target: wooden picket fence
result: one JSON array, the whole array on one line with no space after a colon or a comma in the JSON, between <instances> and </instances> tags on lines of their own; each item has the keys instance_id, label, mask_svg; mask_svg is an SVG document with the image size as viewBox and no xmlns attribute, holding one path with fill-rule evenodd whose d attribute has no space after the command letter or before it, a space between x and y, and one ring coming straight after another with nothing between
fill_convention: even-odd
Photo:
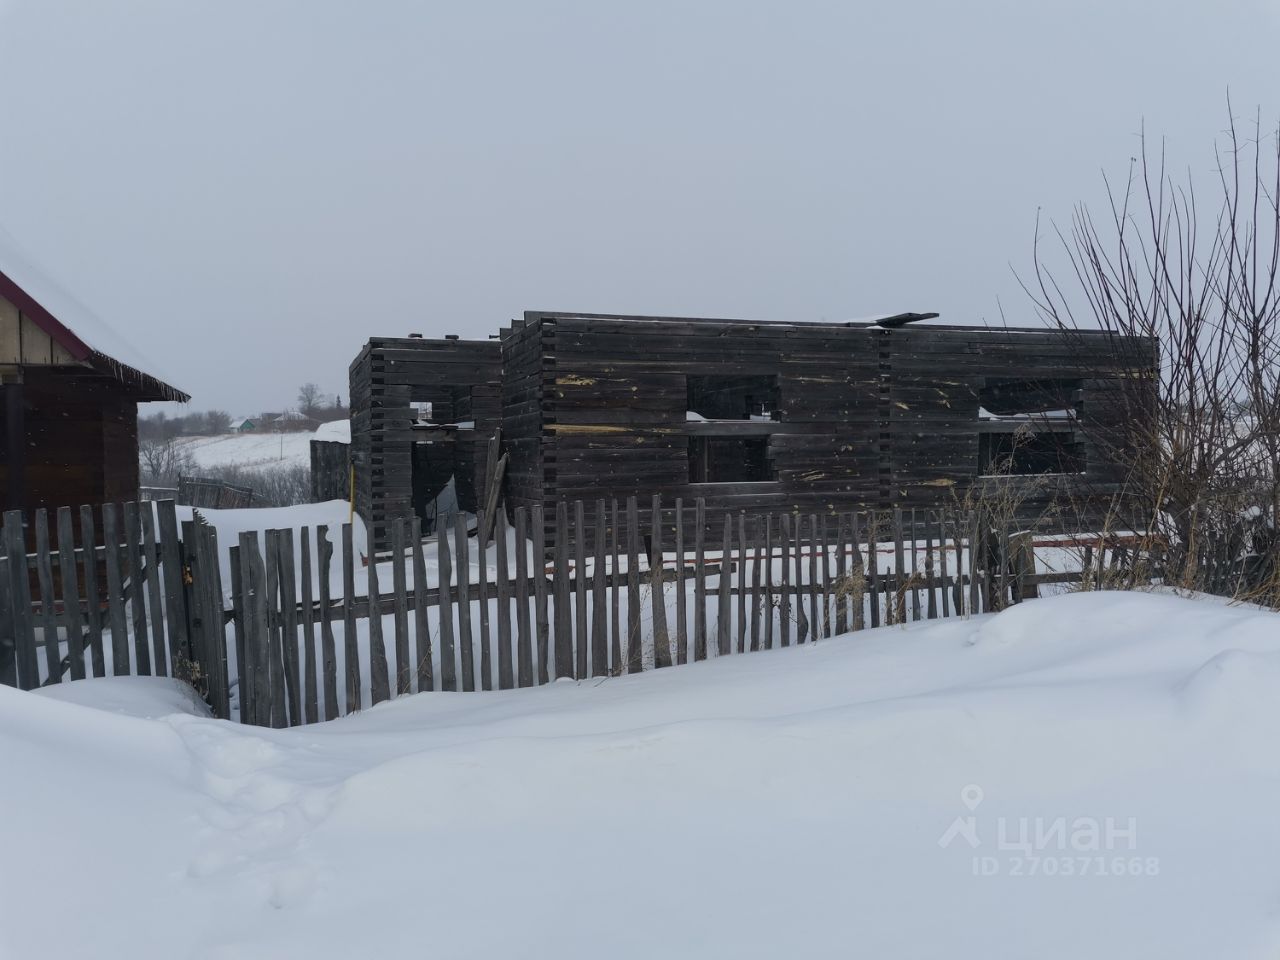
<instances>
[{"instance_id":1,"label":"wooden picket fence","mask_svg":"<svg viewBox=\"0 0 1280 960\"><path fill-rule=\"evenodd\" d=\"M20 512L5 513L0 543L0 682L27 688L90 676L155 674L180 677L195 686L218 716L277 728L327 720L406 694L429 691L472 691L535 686L563 678L600 678L802 643L869 627L992 611L1034 595L1042 583L1079 581L1081 572L1036 573L1031 534L1004 530L990 518L968 513L733 514L709 518L704 503L665 505L655 496L643 525L636 502L559 503L549 525L540 507L514 510L509 540L506 511L497 510L494 575L485 561L471 566L477 542L458 515L451 536L424 541L417 520L392 525L390 559L364 566L351 524L341 525L334 544L327 527L244 532L223 555L214 529L199 518L179 524L172 501L91 508L57 510L54 540L45 510L34 513L29 531ZM1119 554L1099 549L1098 564Z\"/></svg>"}]
</instances>

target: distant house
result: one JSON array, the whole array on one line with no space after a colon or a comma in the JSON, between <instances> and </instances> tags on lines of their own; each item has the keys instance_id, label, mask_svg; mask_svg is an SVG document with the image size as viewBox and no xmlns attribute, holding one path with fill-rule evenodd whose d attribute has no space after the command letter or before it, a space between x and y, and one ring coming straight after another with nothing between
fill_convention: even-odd
<instances>
[{"instance_id":1,"label":"distant house","mask_svg":"<svg viewBox=\"0 0 1280 960\"><path fill-rule=\"evenodd\" d=\"M253 432L257 430L258 426L256 421L252 419L245 419L235 428L237 432L244 433Z\"/></svg>"},{"instance_id":2,"label":"distant house","mask_svg":"<svg viewBox=\"0 0 1280 960\"><path fill-rule=\"evenodd\" d=\"M5 509L33 509L135 500L139 489L137 403L149 401L188 401L189 395L175 387L106 324L28 260L6 234L0 232L0 410L3 457L0 461L0 495Z\"/></svg>"},{"instance_id":3,"label":"distant house","mask_svg":"<svg viewBox=\"0 0 1280 960\"><path fill-rule=\"evenodd\" d=\"M273 430L280 432L312 432L320 426L319 421L296 411L286 411L281 414L272 418L270 422Z\"/></svg>"}]
</instances>

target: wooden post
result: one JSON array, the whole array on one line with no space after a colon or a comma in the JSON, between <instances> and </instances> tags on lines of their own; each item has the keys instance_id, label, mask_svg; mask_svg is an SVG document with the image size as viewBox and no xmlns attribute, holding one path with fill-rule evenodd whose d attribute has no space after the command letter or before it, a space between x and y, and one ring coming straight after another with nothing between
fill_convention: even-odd
<instances>
[{"instance_id":1,"label":"wooden post","mask_svg":"<svg viewBox=\"0 0 1280 960\"><path fill-rule=\"evenodd\" d=\"M789 647L791 637L790 608L791 600L790 579L791 557L791 534L790 517L784 510L779 516L780 530L779 534L781 551L781 573L778 591L779 599L778 607L779 613L779 636L780 646Z\"/></svg>"},{"instance_id":2,"label":"wooden post","mask_svg":"<svg viewBox=\"0 0 1280 960\"><path fill-rule=\"evenodd\" d=\"M793 555L794 559L794 606L797 622L797 644L804 643L808 637L809 631L808 619L805 612L804 596L805 592L803 552L803 517L798 511L793 513L794 535Z\"/></svg>"},{"instance_id":3,"label":"wooden post","mask_svg":"<svg viewBox=\"0 0 1280 960\"><path fill-rule=\"evenodd\" d=\"M764 622L763 649L773 649L774 593L773 562L772 546L773 542L773 526L771 514L766 514L764 519L765 527L764 552L764 601L763 606Z\"/></svg>"},{"instance_id":4,"label":"wooden post","mask_svg":"<svg viewBox=\"0 0 1280 960\"><path fill-rule=\"evenodd\" d=\"M868 584L867 567L863 560L861 532L862 524L860 512L850 515L848 522L849 564L848 568L850 581L848 598L852 608L851 626L854 631L865 629L865 606L864 601Z\"/></svg>"},{"instance_id":5,"label":"wooden post","mask_svg":"<svg viewBox=\"0 0 1280 960\"><path fill-rule=\"evenodd\" d=\"M675 565L676 635L676 662L681 665L686 664L688 660L687 614L687 601L685 585L685 547L683 521L683 498L676 498L674 518L675 553L676 561Z\"/></svg>"},{"instance_id":6,"label":"wooden post","mask_svg":"<svg viewBox=\"0 0 1280 960\"><path fill-rule=\"evenodd\" d=\"M104 504L102 508L103 516L104 553L106 571L108 612L112 641L113 676L130 675L129 639L126 622L123 580L120 556L121 542L116 504Z\"/></svg>"},{"instance_id":7,"label":"wooden post","mask_svg":"<svg viewBox=\"0 0 1280 960\"><path fill-rule=\"evenodd\" d=\"M651 516L651 547L649 563L650 571L651 610L654 640L654 662L655 668L671 666L672 662L669 634L667 626L663 576L664 562L662 540L661 505L660 495L656 494L652 497Z\"/></svg>"},{"instance_id":8,"label":"wooden post","mask_svg":"<svg viewBox=\"0 0 1280 960\"><path fill-rule=\"evenodd\" d=\"M142 536L137 502L130 501L124 504L125 532L125 554L128 566L130 603L132 612L135 659L135 668L138 675L151 675L144 580L145 575L141 559L141 544Z\"/></svg>"},{"instance_id":9,"label":"wooden post","mask_svg":"<svg viewBox=\"0 0 1280 960\"><path fill-rule=\"evenodd\" d=\"M574 677L572 622L569 595L569 539L567 513L567 503L559 500L556 504L556 520L553 567L554 623L554 666L556 678Z\"/></svg>"},{"instance_id":10,"label":"wooden post","mask_svg":"<svg viewBox=\"0 0 1280 960\"><path fill-rule=\"evenodd\" d=\"M875 628L881 626L880 605L880 584L878 547L880 515L873 511L869 516L867 531L867 579L871 627Z\"/></svg>"},{"instance_id":11,"label":"wooden post","mask_svg":"<svg viewBox=\"0 0 1280 960\"><path fill-rule=\"evenodd\" d=\"M461 512L455 515L455 540L457 593L456 597L458 620L458 645L460 654L462 677L462 688L464 692L473 692L475 688L474 650L472 629L470 595L470 576L467 535L465 518Z\"/></svg>"},{"instance_id":12,"label":"wooden post","mask_svg":"<svg viewBox=\"0 0 1280 960\"><path fill-rule=\"evenodd\" d=\"M808 535L809 555L809 599L811 640L817 640L821 636L823 612L819 599L822 593L822 589L819 572L818 552L821 546L821 540L818 528L818 517L814 514L810 514ZM825 566L825 555L822 565Z\"/></svg>"},{"instance_id":13,"label":"wooden post","mask_svg":"<svg viewBox=\"0 0 1280 960\"><path fill-rule=\"evenodd\" d=\"M857 540L856 535L850 538L846 524L846 516L838 513L836 535L836 562L835 631L840 636L849 630L848 613L850 594L848 546L851 538L855 549L857 549Z\"/></svg>"},{"instance_id":14,"label":"wooden post","mask_svg":"<svg viewBox=\"0 0 1280 960\"><path fill-rule=\"evenodd\" d=\"M370 669L371 705L375 705L390 699L390 680L383 626L383 611L377 561L376 556L371 547L367 562L367 591Z\"/></svg>"},{"instance_id":15,"label":"wooden post","mask_svg":"<svg viewBox=\"0 0 1280 960\"><path fill-rule=\"evenodd\" d=\"M284 677L288 699L288 722L290 726L300 725L302 721L302 691L298 631L298 598L295 567L294 532L291 527L279 530L279 547L281 610L281 641L282 661L285 672ZM216 571L216 553L213 560Z\"/></svg>"},{"instance_id":16,"label":"wooden post","mask_svg":"<svg viewBox=\"0 0 1280 960\"><path fill-rule=\"evenodd\" d=\"M329 538L327 525L317 526L316 541L318 561L318 574L317 581L321 612L320 622L323 684L326 720L335 719L340 715L338 703L337 686L336 645L333 631L330 589L330 574L333 549Z\"/></svg>"},{"instance_id":17,"label":"wooden post","mask_svg":"<svg viewBox=\"0 0 1280 960\"><path fill-rule=\"evenodd\" d=\"M190 660L190 644L187 629L188 620L185 605L185 594L181 548L174 500L164 500L156 504L158 530L165 591L165 613L167 624L169 658L173 674L177 676L179 660Z\"/></svg>"},{"instance_id":18,"label":"wooden post","mask_svg":"<svg viewBox=\"0 0 1280 960\"><path fill-rule=\"evenodd\" d=\"M737 653L746 653L747 633L748 555L748 544L745 511L740 511L738 517L738 555L739 559L737 569L738 596L737 613Z\"/></svg>"},{"instance_id":19,"label":"wooden post","mask_svg":"<svg viewBox=\"0 0 1280 960\"><path fill-rule=\"evenodd\" d=\"M262 585L257 578L254 557L257 551L257 532L240 532L236 560L239 566L238 584L240 624L243 635L243 662L239 669L241 678L240 697L240 719L243 724L264 725L263 709L259 699L260 690L258 676L260 665L260 651L265 643L265 619L261 602Z\"/></svg>"},{"instance_id":20,"label":"wooden post","mask_svg":"<svg viewBox=\"0 0 1280 960\"><path fill-rule=\"evenodd\" d=\"M760 650L760 610L762 599L762 556L765 539L761 530L760 517L757 515L753 517L754 539L753 558L750 599L750 644L749 649L753 652ZM745 576L743 582L745 589Z\"/></svg>"},{"instance_id":21,"label":"wooden post","mask_svg":"<svg viewBox=\"0 0 1280 960\"><path fill-rule=\"evenodd\" d=\"M610 655L611 671L612 675L620 675L623 669L620 616L620 598L622 590L621 557L622 553L620 512L617 500L613 499L611 503L611 551L612 555L611 574L610 630L611 634Z\"/></svg>"},{"instance_id":22,"label":"wooden post","mask_svg":"<svg viewBox=\"0 0 1280 960\"><path fill-rule=\"evenodd\" d=\"M950 605L951 585L947 562L946 516L944 514L937 517L936 523L938 546L938 556L941 614L944 619L950 616Z\"/></svg>"},{"instance_id":23,"label":"wooden post","mask_svg":"<svg viewBox=\"0 0 1280 960\"><path fill-rule=\"evenodd\" d=\"M928 515L924 529L926 542L925 555L925 578L927 586L926 615L928 619L936 619L938 615L937 600L936 594L938 586L934 561L933 542L935 522L932 515Z\"/></svg>"},{"instance_id":24,"label":"wooden post","mask_svg":"<svg viewBox=\"0 0 1280 960\"><path fill-rule=\"evenodd\" d=\"M36 571L40 594L41 624L46 666L46 684L60 683L62 670L55 609L57 600L54 590L46 508L38 508L34 516L36 547ZM26 560L25 554L22 563L25 572Z\"/></svg>"},{"instance_id":25,"label":"wooden post","mask_svg":"<svg viewBox=\"0 0 1280 960\"><path fill-rule=\"evenodd\" d=\"M235 644L239 698L240 723L248 723L251 697L251 685L246 657L245 629L246 617L244 585L240 557L240 548L238 544L229 548L230 580L234 640Z\"/></svg>"},{"instance_id":26,"label":"wooden post","mask_svg":"<svg viewBox=\"0 0 1280 960\"><path fill-rule=\"evenodd\" d=\"M166 676L170 673L167 666L166 649L161 561L157 543L155 514L153 503L145 503L140 506L140 512L149 606L153 666L157 676Z\"/></svg>"}]
</instances>

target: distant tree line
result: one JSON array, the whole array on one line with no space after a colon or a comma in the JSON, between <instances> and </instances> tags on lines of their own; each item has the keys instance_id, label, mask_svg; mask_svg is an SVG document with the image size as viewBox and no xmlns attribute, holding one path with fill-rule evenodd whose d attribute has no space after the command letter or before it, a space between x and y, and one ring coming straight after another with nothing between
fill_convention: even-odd
<instances>
[{"instance_id":1,"label":"distant tree line","mask_svg":"<svg viewBox=\"0 0 1280 960\"><path fill-rule=\"evenodd\" d=\"M265 412L249 416L259 431L310 429L312 424L349 418L349 409L338 395L323 393L315 383L307 382L298 389L296 408ZM178 437L210 436L228 433L241 426L227 410L213 409L174 416L163 412L139 417L139 440L144 441L168 441Z\"/></svg>"}]
</instances>

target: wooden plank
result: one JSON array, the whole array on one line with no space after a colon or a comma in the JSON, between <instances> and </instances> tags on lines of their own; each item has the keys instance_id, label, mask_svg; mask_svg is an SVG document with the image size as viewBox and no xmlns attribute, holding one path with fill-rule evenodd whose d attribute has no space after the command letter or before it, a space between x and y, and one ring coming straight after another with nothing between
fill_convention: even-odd
<instances>
[{"instance_id":1,"label":"wooden plank","mask_svg":"<svg viewBox=\"0 0 1280 960\"><path fill-rule=\"evenodd\" d=\"M953 587L953 604L956 616L964 615L964 574L962 545L963 529L960 517L951 514L950 519L951 534L955 567L955 577Z\"/></svg>"},{"instance_id":2,"label":"wooden plank","mask_svg":"<svg viewBox=\"0 0 1280 960\"><path fill-rule=\"evenodd\" d=\"M927 592L926 605L926 619L937 619L938 615L937 599L938 581L933 549L936 522L931 514L927 514L924 524L925 544L925 569L924 574Z\"/></svg>"},{"instance_id":3,"label":"wooden plank","mask_svg":"<svg viewBox=\"0 0 1280 960\"><path fill-rule=\"evenodd\" d=\"M836 559L835 632L840 636L849 630L848 610L850 598L849 561L850 541L857 550L857 538L849 535L848 518L840 513L837 517L836 540Z\"/></svg>"},{"instance_id":4,"label":"wooden plank","mask_svg":"<svg viewBox=\"0 0 1280 960\"><path fill-rule=\"evenodd\" d=\"M552 565L554 609L554 666L556 678L573 677L573 651L572 620L569 596L569 532L567 518L567 504L563 501L558 501L556 507L554 555Z\"/></svg>"},{"instance_id":5,"label":"wooden plank","mask_svg":"<svg viewBox=\"0 0 1280 960\"><path fill-rule=\"evenodd\" d=\"M890 623L901 623L905 616L906 605L904 587L907 578L904 551L903 513L901 508L895 508L893 513L892 532L894 547L895 598L891 617L885 617ZM889 613L888 598L886 594L886 613Z\"/></svg>"},{"instance_id":6,"label":"wooden plank","mask_svg":"<svg viewBox=\"0 0 1280 960\"><path fill-rule=\"evenodd\" d=\"M819 539L821 551L819 563L819 586L820 606L822 623L821 628L821 636L829 638L833 635L833 620L831 606L832 594L830 570L831 550L830 530L826 513L819 516Z\"/></svg>"},{"instance_id":7,"label":"wooden plank","mask_svg":"<svg viewBox=\"0 0 1280 960\"><path fill-rule=\"evenodd\" d=\"M487 540L477 540L477 575L480 599L478 604L479 624L480 662L479 667L481 689L487 691L493 689L492 672L488 573L486 549ZM486 524L486 514L482 513L478 518L478 528L483 528Z\"/></svg>"},{"instance_id":8,"label":"wooden plank","mask_svg":"<svg viewBox=\"0 0 1280 960\"><path fill-rule=\"evenodd\" d=\"M498 690L512 689L515 684L513 661L511 620L511 595L512 591L511 572L508 559L508 543L507 532L500 516L495 532L496 588L496 620L498 675ZM517 550L524 550L524 542L516 541Z\"/></svg>"},{"instance_id":9,"label":"wooden plank","mask_svg":"<svg viewBox=\"0 0 1280 960\"><path fill-rule=\"evenodd\" d=\"M868 583L867 570L863 560L861 532L863 525L860 513L854 513L849 517L848 524L849 566L848 571L850 582L848 595L852 609L851 627L854 631L865 629L865 598Z\"/></svg>"},{"instance_id":10,"label":"wooden plank","mask_svg":"<svg viewBox=\"0 0 1280 960\"><path fill-rule=\"evenodd\" d=\"M35 528L37 581L39 586L42 636L46 665L46 684L61 682L62 668L55 609L57 601L54 589L50 551L47 515L46 508L38 508L34 514L33 523ZM25 551L22 560L23 573L27 573Z\"/></svg>"},{"instance_id":11,"label":"wooden plank","mask_svg":"<svg viewBox=\"0 0 1280 960\"><path fill-rule=\"evenodd\" d=\"M651 618L654 640L654 668L667 667L672 664L671 646L667 623L663 575L664 561L662 538L662 524L661 495L653 494L651 508L651 544L649 553Z\"/></svg>"},{"instance_id":12,"label":"wooden plank","mask_svg":"<svg viewBox=\"0 0 1280 960\"><path fill-rule=\"evenodd\" d=\"M340 714L337 689L336 645L331 618L325 614L320 621L321 665L325 720L336 719ZM331 605L330 590L333 548L328 535L330 530L326 524L316 527L317 585L321 608L327 611Z\"/></svg>"},{"instance_id":13,"label":"wooden plank","mask_svg":"<svg viewBox=\"0 0 1280 960\"><path fill-rule=\"evenodd\" d=\"M84 623L80 606L80 596L75 555L75 543L72 512L69 507L60 507L57 513L57 523L59 551L59 567L67 626L68 655L71 680L78 680L86 677Z\"/></svg>"},{"instance_id":14,"label":"wooden plank","mask_svg":"<svg viewBox=\"0 0 1280 960\"><path fill-rule=\"evenodd\" d=\"M116 504L104 504L102 509L108 616L112 641L112 671L115 676L130 675L130 662L121 561L121 538Z\"/></svg>"},{"instance_id":15,"label":"wooden plank","mask_svg":"<svg viewBox=\"0 0 1280 960\"><path fill-rule=\"evenodd\" d=\"M141 532L138 503L131 501L124 504L124 554L126 558L129 581L129 596L132 615L134 654L134 668L138 676L151 675L144 578L141 549Z\"/></svg>"},{"instance_id":16,"label":"wooden plank","mask_svg":"<svg viewBox=\"0 0 1280 960\"><path fill-rule=\"evenodd\" d=\"M791 630L791 597L790 592L791 542L791 531L790 516L784 511L779 518L779 536L781 551L780 581L778 587L779 633L780 647L790 646Z\"/></svg>"},{"instance_id":17,"label":"wooden plank","mask_svg":"<svg viewBox=\"0 0 1280 960\"><path fill-rule=\"evenodd\" d=\"M410 653L407 586L407 577L405 565L405 555L407 550L405 520L401 517L394 520L391 527L392 598L396 672L395 691L397 696L410 694L413 673Z\"/></svg>"},{"instance_id":18,"label":"wooden plank","mask_svg":"<svg viewBox=\"0 0 1280 960\"><path fill-rule=\"evenodd\" d=\"M200 542L203 549L203 574L202 587L205 592L209 623L206 630L208 656L209 702L216 718L230 719L230 692L222 583L220 571L216 529L207 525L200 532Z\"/></svg>"},{"instance_id":19,"label":"wooden plank","mask_svg":"<svg viewBox=\"0 0 1280 960\"><path fill-rule=\"evenodd\" d=\"M362 708L362 683L355 609L356 595L354 572L354 551L352 525L348 523L342 526L341 535L344 599L344 638L345 714L354 713Z\"/></svg>"},{"instance_id":20,"label":"wooden plank","mask_svg":"<svg viewBox=\"0 0 1280 960\"><path fill-rule=\"evenodd\" d=\"M762 568L765 537L761 525L761 517L755 515L752 519L754 541L751 586L749 605L750 626L749 631L749 649L753 652L761 650L760 619L760 609L762 601ZM745 587L746 581L745 574L742 580Z\"/></svg>"},{"instance_id":21,"label":"wooden plank","mask_svg":"<svg viewBox=\"0 0 1280 960\"><path fill-rule=\"evenodd\" d=\"M516 578L515 586L517 637L517 682L520 687L533 686L533 639L530 627L528 581L528 535L526 509L522 506L515 509L515 556Z\"/></svg>"},{"instance_id":22,"label":"wooden plank","mask_svg":"<svg viewBox=\"0 0 1280 960\"><path fill-rule=\"evenodd\" d=\"M794 563L794 608L797 622L796 635L798 644L804 643L809 637L810 625L805 611L804 543L803 516L798 512L793 512L792 517L794 533L793 553Z\"/></svg>"},{"instance_id":23,"label":"wooden plank","mask_svg":"<svg viewBox=\"0 0 1280 960\"><path fill-rule=\"evenodd\" d=\"M173 675L178 677L180 662L190 660L190 647L181 545L174 501L164 500L156 504L161 559L165 591L165 613L168 638L168 653Z\"/></svg>"},{"instance_id":24,"label":"wooden plank","mask_svg":"<svg viewBox=\"0 0 1280 960\"><path fill-rule=\"evenodd\" d=\"M429 692L433 690L432 645L426 598L427 582L421 520L415 516L411 525L411 546L413 577L414 615L414 649L411 669L416 675L417 692ZM505 531L499 530L502 548L505 548Z\"/></svg>"},{"instance_id":25,"label":"wooden plank","mask_svg":"<svg viewBox=\"0 0 1280 960\"><path fill-rule=\"evenodd\" d=\"M909 568L909 574L911 586L910 597L910 606L911 618L913 622L921 620L920 587L922 583L922 575L919 569L919 552L918 547L919 525L917 519L917 512L913 507L909 513L909 537L911 549Z\"/></svg>"},{"instance_id":26,"label":"wooden plank","mask_svg":"<svg viewBox=\"0 0 1280 960\"><path fill-rule=\"evenodd\" d=\"M292 597L286 602L282 595L280 570L281 532L278 528L266 531L265 579L267 604L267 635L270 718L270 726L277 729L288 727L287 665L284 658L284 640L282 626L283 607L292 603ZM202 663L207 661L207 648L203 645L204 599L201 596L202 628Z\"/></svg>"},{"instance_id":27,"label":"wooden plank","mask_svg":"<svg viewBox=\"0 0 1280 960\"><path fill-rule=\"evenodd\" d=\"M550 676L549 651L550 629L548 605L548 586L546 576L545 516L541 504L535 504L532 508L530 518L533 547L534 601L537 672L537 681L540 685L549 682Z\"/></svg>"},{"instance_id":28,"label":"wooden plank","mask_svg":"<svg viewBox=\"0 0 1280 960\"><path fill-rule=\"evenodd\" d=\"M391 698L391 683L383 625L384 608L381 596L377 561L371 550L366 569L368 578L369 641L371 702L374 706Z\"/></svg>"},{"instance_id":29,"label":"wooden plank","mask_svg":"<svg viewBox=\"0 0 1280 960\"><path fill-rule=\"evenodd\" d=\"M288 699L288 722L291 727L302 724L302 691L298 623L298 595L296 579L294 532L292 528L285 528L280 531L279 549L280 573L280 592L282 599L281 624L282 658L285 670L285 682Z\"/></svg>"},{"instance_id":30,"label":"wooden plank","mask_svg":"<svg viewBox=\"0 0 1280 960\"><path fill-rule=\"evenodd\" d=\"M248 531L239 533L236 560L239 566L238 586L240 595L241 617L240 622L244 637L244 658L241 672L240 705L241 723L265 726L263 706L258 696L263 688L259 681L262 658L260 654L264 647L266 626L261 594L264 588L257 576L255 557L257 550L257 532Z\"/></svg>"},{"instance_id":31,"label":"wooden plank","mask_svg":"<svg viewBox=\"0 0 1280 960\"><path fill-rule=\"evenodd\" d=\"M575 667L574 676L580 679L588 677L588 620L586 558L586 533L585 509L583 501L577 500L574 505L574 531L573 538L575 546L574 576L575 598L575 622L574 639Z\"/></svg>"},{"instance_id":32,"label":"wooden plank","mask_svg":"<svg viewBox=\"0 0 1280 960\"><path fill-rule=\"evenodd\" d=\"M626 660L628 673L640 672L643 668L639 581L640 530L636 497L632 496L627 498L627 643Z\"/></svg>"},{"instance_id":33,"label":"wooden plank","mask_svg":"<svg viewBox=\"0 0 1280 960\"><path fill-rule=\"evenodd\" d=\"M695 507L695 561L694 646L694 661L707 659L706 613L706 566L705 549L706 507L704 498L698 498Z\"/></svg>"},{"instance_id":34,"label":"wooden plank","mask_svg":"<svg viewBox=\"0 0 1280 960\"><path fill-rule=\"evenodd\" d=\"M92 673L94 677L106 676L104 646L103 642L100 582L98 577L95 540L95 528L92 507L83 504L80 509L80 522L86 608L87 639L89 644ZM171 549L176 550L176 530ZM186 628L184 615L182 631L185 638ZM174 565L180 572L181 566L180 561Z\"/></svg>"},{"instance_id":35,"label":"wooden plank","mask_svg":"<svg viewBox=\"0 0 1280 960\"><path fill-rule=\"evenodd\" d=\"M951 616L951 582L949 576L947 560L947 518L944 513L937 516L936 528L938 547L937 556L938 562L941 615L944 619Z\"/></svg>"},{"instance_id":36,"label":"wooden plank","mask_svg":"<svg viewBox=\"0 0 1280 960\"><path fill-rule=\"evenodd\" d=\"M611 626L611 640L610 653L611 675L621 675L623 668L620 614L622 534L619 506L617 499L611 501L611 552L612 556L611 571L611 602L610 606Z\"/></svg>"},{"instance_id":37,"label":"wooden plank","mask_svg":"<svg viewBox=\"0 0 1280 960\"><path fill-rule=\"evenodd\" d=\"M475 671L473 638L471 614L469 547L465 516L460 512L455 514L456 596L456 604L458 619L458 644L460 656L463 692L475 691Z\"/></svg>"},{"instance_id":38,"label":"wooden plank","mask_svg":"<svg viewBox=\"0 0 1280 960\"><path fill-rule=\"evenodd\" d=\"M452 584L452 567L447 536L447 525L438 523L436 532L438 554L439 612L438 631L440 642L440 670L442 691L455 692L458 688L454 631L453 598L456 592Z\"/></svg>"},{"instance_id":39,"label":"wooden plank","mask_svg":"<svg viewBox=\"0 0 1280 960\"><path fill-rule=\"evenodd\" d=\"M763 649L773 649L774 597L773 550L773 531L774 527L772 514L766 514L764 518L765 529L764 552L764 595L763 610L764 618Z\"/></svg>"},{"instance_id":40,"label":"wooden plank","mask_svg":"<svg viewBox=\"0 0 1280 960\"><path fill-rule=\"evenodd\" d=\"M738 515L738 562L737 566L738 582L737 639L737 653L746 653L748 587L748 543L745 511L740 511Z\"/></svg>"},{"instance_id":41,"label":"wooden plank","mask_svg":"<svg viewBox=\"0 0 1280 960\"><path fill-rule=\"evenodd\" d=\"M240 548L238 544L229 548L230 582L232 605L232 617L237 669L237 682L236 686L239 702L240 722L249 723L252 693L246 654L245 634L246 610L240 556Z\"/></svg>"},{"instance_id":42,"label":"wooden plank","mask_svg":"<svg viewBox=\"0 0 1280 960\"><path fill-rule=\"evenodd\" d=\"M731 607L730 603L732 535L733 526L731 513L725 512L723 520L723 527L720 570L717 585L717 598L716 651L718 656L725 656L731 654Z\"/></svg>"},{"instance_id":43,"label":"wooden plank","mask_svg":"<svg viewBox=\"0 0 1280 960\"><path fill-rule=\"evenodd\" d=\"M319 721L319 698L315 641L313 571L310 528L303 525L299 533L300 540L301 584L301 663L303 678L303 721L309 725Z\"/></svg>"},{"instance_id":44,"label":"wooden plank","mask_svg":"<svg viewBox=\"0 0 1280 960\"><path fill-rule=\"evenodd\" d=\"M870 624L873 629L881 626L880 605L880 583L878 545L880 525L880 515L873 511L869 516L867 528L867 577Z\"/></svg>"},{"instance_id":45,"label":"wooden plank","mask_svg":"<svg viewBox=\"0 0 1280 960\"><path fill-rule=\"evenodd\" d=\"M682 498L677 497L675 501L674 524L676 571L675 589L676 593L676 662L681 665L686 664L688 659L687 612L687 600L685 586L686 573L683 516L684 510Z\"/></svg>"},{"instance_id":46,"label":"wooden plank","mask_svg":"<svg viewBox=\"0 0 1280 960\"><path fill-rule=\"evenodd\" d=\"M145 562L147 570L146 580L149 604L153 667L157 676L168 676L164 614L165 609L162 599L162 577L157 546L154 508L150 502L140 505L140 514Z\"/></svg>"},{"instance_id":47,"label":"wooden plank","mask_svg":"<svg viewBox=\"0 0 1280 960\"><path fill-rule=\"evenodd\" d=\"M607 620L608 604L607 581L607 537L606 504L604 498L596 501L592 587L591 662L591 677L608 676L608 625Z\"/></svg>"},{"instance_id":48,"label":"wooden plank","mask_svg":"<svg viewBox=\"0 0 1280 960\"><path fill-rule=\"evenodd\" d=\"M821 584L819 578L818 552L820 545L817 516L810 513L808 526L809 574L809 591L810 629L811 639L816 640L821 636L822 609L820 603Z\"/></svg>"},{"instance_id":49,"label":"wooden plank","mask_svg":"<svg viewBox=\"0 0 1280 960\"><path fill-rule=\"evenodd\" d=\"M969 614L974 615L981 612L979 579L977 561L977 552L980 535L980 523L977 511L969 513L967 526L969 535L967 569L969 577Z\"/></svg>"}]
</instances>

